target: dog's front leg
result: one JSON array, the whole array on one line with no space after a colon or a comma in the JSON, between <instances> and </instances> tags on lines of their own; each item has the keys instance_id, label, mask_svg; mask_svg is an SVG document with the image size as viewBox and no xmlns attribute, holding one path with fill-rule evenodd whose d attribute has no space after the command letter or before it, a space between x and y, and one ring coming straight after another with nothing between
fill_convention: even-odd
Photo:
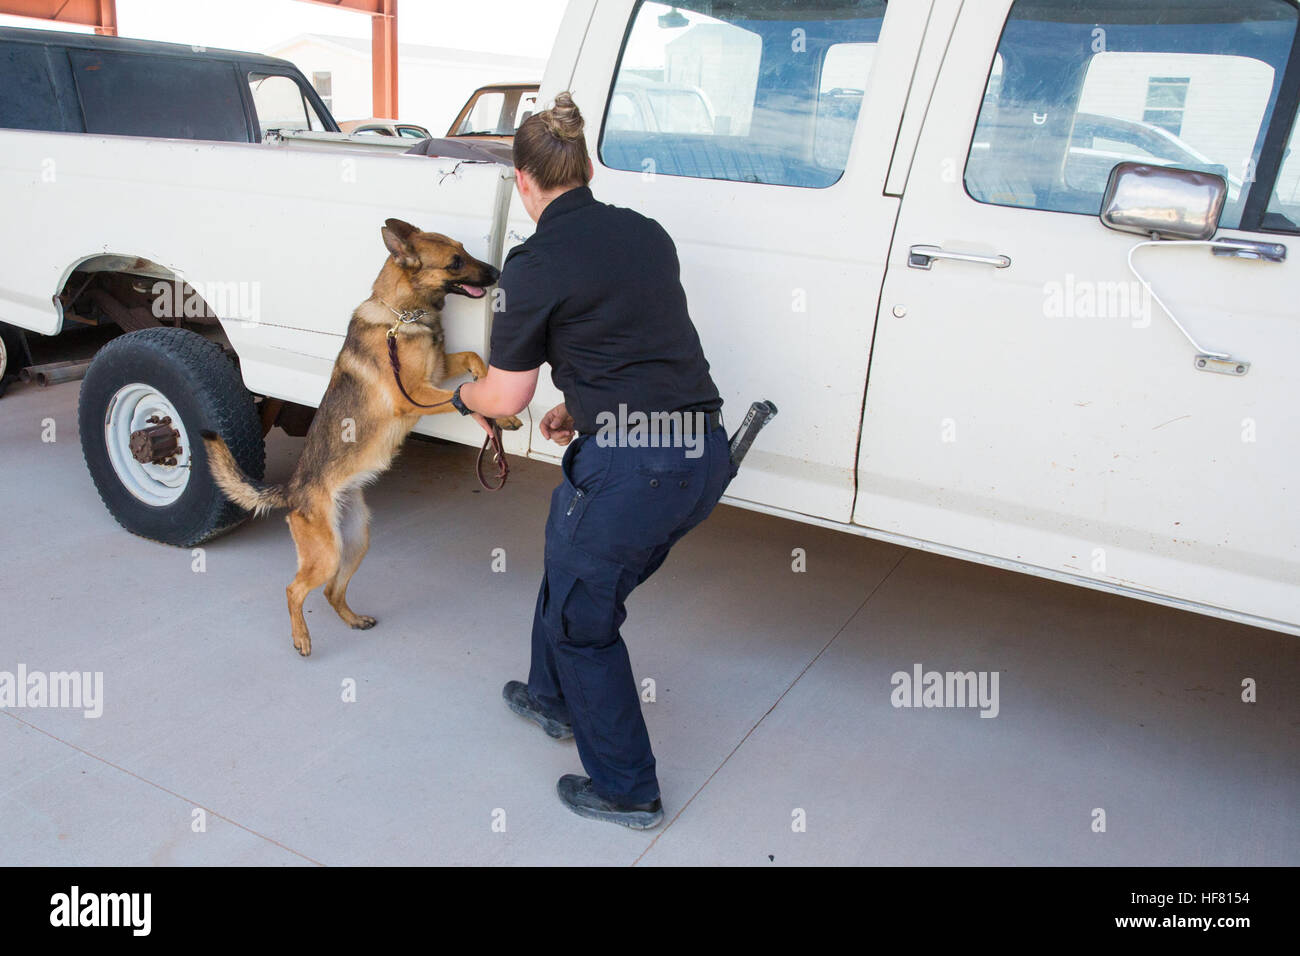
<instances>
[{"instance_id":1,"label":"dog's front leg","mask_svg":"<svg viewBox=\"0 0 1300 956\"><path fill-rule=\"evenodd\" d=\"M471 374L476 380L485 377L487 373L487 368L483 359L476 353L472 351L464 351L445 355L446 375L450 378L467 373Z\"/></svg>"},{"instance_id":2,"label":"dog's front leg","mask_svg":"<svg viewBox=\"0 0 1300 956\"><path fill-rule=\"evenodd\" d=\"M446 354L445 359L446 378L452 378L467 373L471 374L475 380L483 379L487 374L487 367L483 359L476 353L471 351ZM504 430L512 431L522 427L522 422L516 415L496 419L496 424Z\"/></svg>"}]
</instances>

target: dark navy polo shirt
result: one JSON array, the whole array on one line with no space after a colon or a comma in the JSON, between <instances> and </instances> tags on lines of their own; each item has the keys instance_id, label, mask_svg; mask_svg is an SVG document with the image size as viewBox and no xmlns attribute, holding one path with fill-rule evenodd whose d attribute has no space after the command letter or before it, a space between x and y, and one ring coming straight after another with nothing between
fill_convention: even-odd
<instances>
[{"instance_id":1,"label":"dark navy polo shirt","mask_svg":"<svg viewBox=\"0 0 1300 956\"><path fill-rule=\"evenodd\" d=\"M723 405L688 311L674 242L660 224L634 211L596 201L589 187L579 187L559 195L542 212L533 235L508 253L499 281L502 311L495 313L491 341L490 364L506 371L529 371L549 361L555 386L564 393L566 405L580 433L595 433L599 413L607 411L618 417L620 403L631 412L715 411Z\"/></svg>"}]
</instances>

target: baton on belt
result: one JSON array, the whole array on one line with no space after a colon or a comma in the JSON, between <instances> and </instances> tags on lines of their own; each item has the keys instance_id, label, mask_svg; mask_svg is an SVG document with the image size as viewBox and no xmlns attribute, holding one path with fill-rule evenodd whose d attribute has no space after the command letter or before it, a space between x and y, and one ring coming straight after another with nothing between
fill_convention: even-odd
<instances>
[{"instance_id":1,"label":"baton on belt","mask_svg":"<svg viewBox=\"0 0 1300 956\"><path fill-rule=\"evenodd\" d=\"M739 467L758 434L776 415L778 411L772 401L760 400L752 403L742 423L730 440L730 457L735 468Z\"/></svg>"}]
</instances>

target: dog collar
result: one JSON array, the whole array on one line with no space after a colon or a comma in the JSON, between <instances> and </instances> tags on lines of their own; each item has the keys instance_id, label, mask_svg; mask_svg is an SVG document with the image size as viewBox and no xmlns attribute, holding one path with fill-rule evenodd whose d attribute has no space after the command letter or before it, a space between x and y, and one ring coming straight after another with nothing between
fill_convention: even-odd
<instances>
[{"instance_id":1,"label":"dog collar","mask_svg":"<svg viewBox=\"0 0 1300 956\"><path fill-rule=\"evenodd\" d=\"M420 320L429 314L428 310L420 309L400 311L392 307L381 298L376 297L378 301L398 318L400 324L409 324Z\"/></svg>"}]
</instances>

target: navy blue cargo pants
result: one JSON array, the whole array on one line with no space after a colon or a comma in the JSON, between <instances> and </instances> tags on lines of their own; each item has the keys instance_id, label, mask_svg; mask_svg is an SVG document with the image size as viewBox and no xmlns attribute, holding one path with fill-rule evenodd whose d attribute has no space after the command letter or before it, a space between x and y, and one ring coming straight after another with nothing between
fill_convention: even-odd
<instances>
[{"instance_id":1,"label":"navy blue cargo pants","mask_svg":"<svg viewBox=\"0 0 1300 956\"><path fill-rule=\"evenodd\" d=\"M711 513L733 476L725 430L720 426L698 439L699 457L689 458L684 448L638 448L599 444L595 435L580 435L567 448L562 461L563 480L553 493L546 530L545 569L535 610L529 690L552 717L572 723L579 756L598 794L609 799L641 804L660 796L654 761L637 687L620 629L626 618L625 601L629 594L659 568L673 545Z\"/></svg>"}]
</instances>

